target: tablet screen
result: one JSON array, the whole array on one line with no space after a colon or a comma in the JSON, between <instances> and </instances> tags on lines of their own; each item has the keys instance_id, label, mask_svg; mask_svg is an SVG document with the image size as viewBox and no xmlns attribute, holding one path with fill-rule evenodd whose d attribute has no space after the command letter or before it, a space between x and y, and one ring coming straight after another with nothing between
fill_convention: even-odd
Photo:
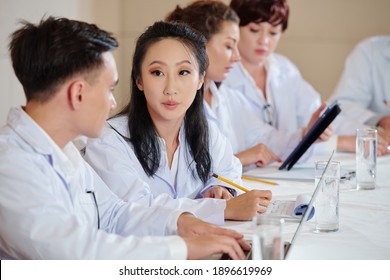
<instances>
[{"instance_id":1,"label":"tablet screen","mask_svg":"<svg viewBox=\"0 0 390 280\"><path fill-rule=\"evenodd\" d=\"M336 100L330 105L328 106L324 112L315 123L297 146L291 153L279 168L279 170L285 169L290 170L294 165L306 151L318 138L323 132L331 123L341 111L341 109Z\"/></svg>"}]
</instances>

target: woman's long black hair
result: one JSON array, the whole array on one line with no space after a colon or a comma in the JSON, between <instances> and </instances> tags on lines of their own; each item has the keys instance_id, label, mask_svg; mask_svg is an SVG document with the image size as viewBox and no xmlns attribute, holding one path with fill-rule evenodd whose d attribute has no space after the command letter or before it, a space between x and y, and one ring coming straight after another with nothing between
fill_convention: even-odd
<instances>
[{"instance_id":1,"label":"woman's long black hair","mask_svg":"<svg viewBox=\"0 0 390 280\"><path fill-rule=\"evenodd\" d=\"M161 158L160 146L156 129L148 111L145 97L142 91L139 90L136 84L137 79L141 79L141 65L150 46L155 43L166 38L172 38L181 42L194 54L199 66L199 75L204 76L208 63L206 51L206 40L203 35L183 23L158 21L151 26L137 39L136 47L133 58L131 80L131 97L129 103L118 115L128 115L128 126L130 134L130 141L133 146L135 153L145 172L149 176L153 176L159 167ZM209 131L203 107L203 85L197 92L194 101L187 111L184 119L186 140L194 159L198 176L205 183L209 177L209 173L211 169L211 159L209 151Z\"/></svg>"}]
</instances>

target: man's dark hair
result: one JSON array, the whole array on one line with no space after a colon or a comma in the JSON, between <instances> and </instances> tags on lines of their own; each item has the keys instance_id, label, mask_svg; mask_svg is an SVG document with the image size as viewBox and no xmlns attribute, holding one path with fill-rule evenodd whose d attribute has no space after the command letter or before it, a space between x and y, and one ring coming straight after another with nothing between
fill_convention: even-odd
<instances>
[{"instance_id":1,"label":"man's dark hair","mask_svg":"<svg viewBox=\"0 0 390 280\"><path fill-rule=\"evenodd\" d=\"M21 21L22 27L13 33L10 37L9 49L14 71L24 89L27 101L34 100L40 102L46 102L52 97L59 85L71 77L76 74L85 74L86 79L92 79L98 69L103 65L102 53L113 50L118 47L118 43L111 33L99 29L96 25L64 18L59 18L49 17L46 19L42 19L39 24L35 25L26 21Z\"/></svg>"}]
</instances>

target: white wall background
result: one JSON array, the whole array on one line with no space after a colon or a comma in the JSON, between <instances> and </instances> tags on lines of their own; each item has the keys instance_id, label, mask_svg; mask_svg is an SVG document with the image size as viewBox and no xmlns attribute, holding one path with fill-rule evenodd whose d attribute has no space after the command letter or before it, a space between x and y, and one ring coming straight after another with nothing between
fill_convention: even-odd
<instances>
[{"instance_id":1,"label":"white wall background","mask_svg":"<svg viewBox=\"0 0 390 280\"><path fill-rule=\"evenodd\" d=\"M390 34L390 0L289 0L291 11L289 27L282 39L278 51L288 56L300 69L303 75L321 94L324 100L331 94L338 80L346 56L357 42L371 35ZM102 28L114 32L120 43L120 47L115 54L117 59L120 78L120 83L115 93L120 108L128 99L129 91L130 64L135 40L144 29L155 21L161 19L178 4L182 5L191 2L190 0L32 0L0 0L0 82L1 86L0 99L0 126L5 122L9 107L24 104L25 100L22 88L15 77L9 60L7 47L9 34L18 28L17 20L21 18L37 23L44 15L62 16L95 23ZM227 4L231 0L222 0Z\"/></svg>"},{"instance_id":2,"label":"white wall background","mask_svg":"<svg viewBox=\"0 0 390 280\"><path fill-rule=\"evenodd\" d=\"M368 36L390 34L390 0L289 0L291 10L289 26L281 40L278 51L289 57L293 62L297 64L303 75L321 94L325 100L334 90L342 71L345 59L347 55L357 43Z\"/></svg>"}]
</instances>

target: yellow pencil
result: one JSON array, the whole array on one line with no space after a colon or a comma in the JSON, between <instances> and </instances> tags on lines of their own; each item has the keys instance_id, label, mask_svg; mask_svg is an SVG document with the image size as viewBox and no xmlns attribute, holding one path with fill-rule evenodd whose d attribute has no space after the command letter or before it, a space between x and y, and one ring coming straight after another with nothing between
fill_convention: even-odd
<instances>
[{"instance_id":1,"label":"yellow pencil","mask_svg":"<svg viewBox=\"0 0 390 280\"><path fill-rule=\"evenodd\" d=\"M249 192L249 190L227 179L216 174L212 172L209 174L214 177L231 185L245 192ZM269 200L267 197L260 197L264 200L270 201Z\"/></svg>"},{"instance_id":2,"label":"yellow pencil","mask_svg":"<svg viewBox=\"0 0 390 280\"><path fill-rule=\"evenodd\" d=\"M220 180L237 188L245 192L249 192L249 190L229 180L216 174L212 172L211 171L210 175Z\"/></svg>"},{"instance_id":3,"label":"yellow pencil","mask_svg":"<svg viewBox=\"0 0 390 280\"><path fill-rule=\"evenodd\" d=\"M245 176L242 176L242 179L247 180L249 180L259 182L266 184L273 185L278 185L278 183L262 179Z\"/></svg>"}]
</instances>

